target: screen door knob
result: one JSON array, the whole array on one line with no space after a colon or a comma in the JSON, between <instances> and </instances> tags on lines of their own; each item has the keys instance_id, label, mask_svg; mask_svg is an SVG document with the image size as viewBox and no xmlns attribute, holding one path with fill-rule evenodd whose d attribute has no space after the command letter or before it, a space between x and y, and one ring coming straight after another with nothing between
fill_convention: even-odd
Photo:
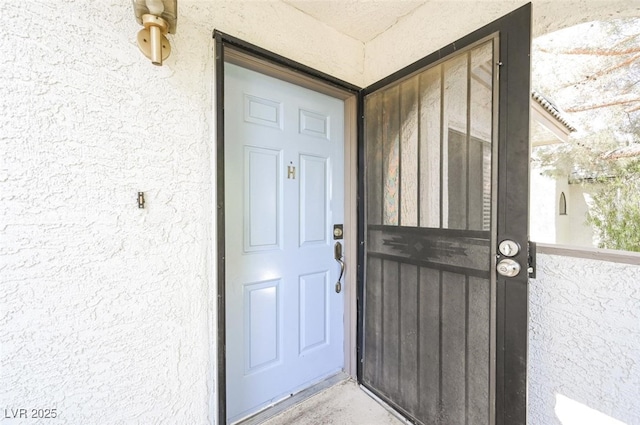
<instances>
[{"instance_id":1,"label":"screen door knob","mask_svg":"<svg viewBox=\"0 0 640 425\"><path fill-rule=\"evenodd\" d=\"M514 277L518 275L521 269L521 267L519 263L512 259L503 259L498 263L497 268L498 273L503 276L508 277Z\"/></svg>"}]
</instances>

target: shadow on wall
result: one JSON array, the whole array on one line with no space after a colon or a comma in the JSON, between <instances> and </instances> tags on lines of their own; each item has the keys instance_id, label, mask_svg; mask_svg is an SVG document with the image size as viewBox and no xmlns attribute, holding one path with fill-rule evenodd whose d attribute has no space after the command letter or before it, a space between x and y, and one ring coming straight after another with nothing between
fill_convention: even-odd
<instances>
[{"instance_id":1,"label":"shadow on wall","mask_svg":"<svg viewBox=\"0 0 640 425\"><path fill-rule=\"evenodd\" d=\"M640 407L637 402L637 390L640 386L640 312L640 285L637 281L640 266L544 254L538 256L538 278L530 281L529 423L551 425L623 425L640 424Z\"/></svg>"}]
</instances>

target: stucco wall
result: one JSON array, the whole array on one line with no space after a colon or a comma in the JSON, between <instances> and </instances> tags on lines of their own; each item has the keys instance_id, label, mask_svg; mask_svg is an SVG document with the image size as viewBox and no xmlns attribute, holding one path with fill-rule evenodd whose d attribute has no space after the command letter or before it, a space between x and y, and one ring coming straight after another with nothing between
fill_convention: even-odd
<instances>
[{"instance_id":1,"label":"stucco wall","mask_svg":"<svg viewBox=\"0 0 640 425\"><path fill-rule=\"evenodd\" d=\"M530 175L530 240L541 243L593 248L598 245L594 238L593 229L586 222L588 210L587 199L595 188L591 183L586 187L579 184L569 184L567 179L556 179L542 174L540 169L533 168ZM559 208L561 193L565 194L567 210L567 215L559 215Z\"/></svg>"},{"instance_id":2,"label":"stucco wall","mask_svg":"<svg viewBox=\"0 0 640 425\"><path fill-rule=\"evenodd\" d=\"M638 404L638 393L640 386L640 266L613 263L554 255L538 255L537 279L530 281L529 423L549 425L631 425L640 423L640 408Z\"/></svg>"},{"instance_id":3,"label":"stucco wall","mask_svg":"<svg viewBox=\"0 0 640 425\"><path fill-rule=\"evenodd\" d=\"M407 65L443 47L511 11L531 1L533 5L533 36L544 34L569 26L603 17L610 19L640 15L640 3L636 0L505 0L501 1L483 0L464 0L446 1L441 0L426 2L411 14L398 22L387 31L365 44L365 59L364 80L366 84L370 84Z\"/></svg>"},{"instance_id":4,"label":"stucco wall","mask_svg":"<svg viewBox=\"0 0 640 425\"><path fill-rule=\"evenodd\" d=\"M586 224L589 209L589 205L592 201L592 194L597 193L603 186L593 183L586 184L574 184L568 185L567 202L568 216L570 219L567 228L567 237L562 241L558 241L558 244L583 246L588 247L598 247L598 238L595 234L591 225Z\"/></svg>"},{"instance_id":5,"label":"stucco wall","mask_svg":"<svg viewBox=\"0 0 640 425\"><path fill-rule=\"evenodd\" d=\"M556 201L560 199L557 190L557 185L555 180L544 175L542 175L540 169L532 169L530 175L530 210L531 212L529 221L530 237L532 241L547 243L557 243L558 223L558 206Z\"/></svg>"},{"instance_id":6,"label":"stucco wall","mask_svg":"<svg viewBox=\"0 0 640 425\"><path fill-rule=\"evenodd\" d=\"M364 75L364 46L280 2L199 1L181 0L178 33L171 37L173 52L163 68L153 67L135 46L136 26L129 1L41 0L8 0L0 3L0 231L0 418L3 424L40 422L4 419L5 409L57 408L58 420L39 423L78 424L207 424L212 410L213 387L210 319L214 301L209 247L215 235L212 226L212 102L211 87L213 63L211 32L214 27L356 84L370 82L432 50L481 24L475 18L442 37L423 37L429 26L417 27L422 15L368 46L368 72ZM640 421L631 388L638 388L638 328L638 292L632 285L639 270L629 265L620 269L604 263L568 261L542 256L540 278L532 284L531 424L553 424L553 393L563 394L631 424ZM137 191L146 191L147 208L138 210L135 199ZM574 301L579 314L568 313Z\"/></svg>"},{"instance_id":7,"label":"stucco wall","mask_svg":"<svg viewBox=\"0 0 640 425\"><path fill-rule=\"evenodd\" d=\"M213 298L209 247L212 236L212 116L213 28L217 28L344 79L358 82L362 74L363 45L279 2L215 2L179 1L178 34L170 37L174 51L163 67L155 67L139 52L134 40L138 29L129 0L93 1L8 0L0 3L0 287L0 418L2 423L39 423L5 419L5 409L57 409L58 420L43 423L86 424L200 424L209 422L213 384L209 351L215 336L208 330ZM136 192L146 192L146 209L137 209Z\"/></svg>"}]
</instances>

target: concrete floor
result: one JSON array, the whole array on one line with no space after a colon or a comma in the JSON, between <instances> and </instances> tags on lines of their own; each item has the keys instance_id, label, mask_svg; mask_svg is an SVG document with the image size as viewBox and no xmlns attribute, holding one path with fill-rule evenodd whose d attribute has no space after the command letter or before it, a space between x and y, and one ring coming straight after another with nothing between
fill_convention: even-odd
<instances>
[{"instance_id":1,"label":"concrete floor","mask_svg":"<svg viewBox=\"0 0 640 425\"><path fill-rule=\"evenodd\" d=\"M265 422L264 425L399 425L405 424L393 415L362 390L358 386L353 380L345 380L323 391L296 405Z\"/></svg>"}]
</instances>

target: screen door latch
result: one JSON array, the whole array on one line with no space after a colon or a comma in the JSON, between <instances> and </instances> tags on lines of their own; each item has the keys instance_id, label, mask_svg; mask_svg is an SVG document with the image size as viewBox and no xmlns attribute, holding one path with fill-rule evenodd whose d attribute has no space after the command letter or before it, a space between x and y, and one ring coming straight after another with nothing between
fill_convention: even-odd
<instances>
[{"instance_id":1,"label":"screen door latch","mask_svg":"<svg viewBox=\"0 0 640 425\"><path fill-rule=\"evenodd\" d=\"M536 243L529 241L528 244L528 266L527 270L529 278L534 279L536 278L536 266L537 248Z\"/></svg>"}]
</instances>

